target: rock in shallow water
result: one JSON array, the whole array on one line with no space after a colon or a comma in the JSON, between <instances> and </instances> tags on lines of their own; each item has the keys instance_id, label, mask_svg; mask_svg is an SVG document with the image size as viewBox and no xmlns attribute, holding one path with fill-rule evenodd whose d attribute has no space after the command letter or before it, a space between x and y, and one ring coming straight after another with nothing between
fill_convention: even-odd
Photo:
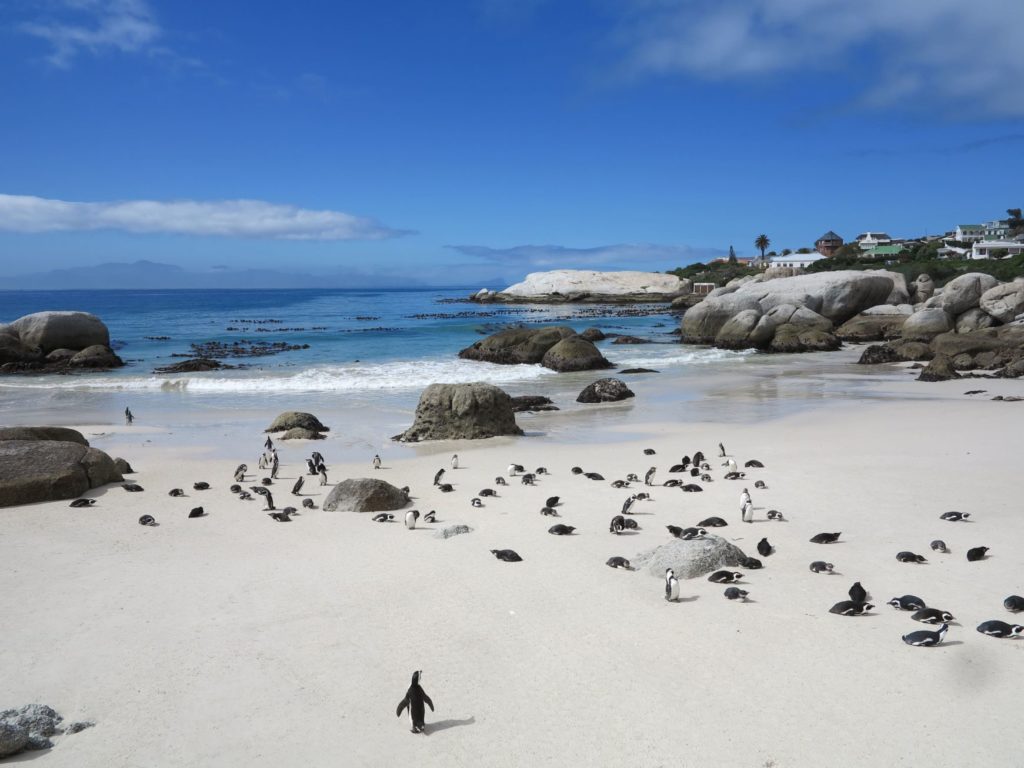
<instances>
[{"instance_id":1,"label":"rock in shallow water","mask_svg":"<svg viewBox=\"0 0 1024 768\"><path fill-rule=\"evenodd\" d=\"M613 378L605 378L594 382L581 391L576 402L585 403L616 402L636 396L621 380Z\"/></svg>"}]
</instances>

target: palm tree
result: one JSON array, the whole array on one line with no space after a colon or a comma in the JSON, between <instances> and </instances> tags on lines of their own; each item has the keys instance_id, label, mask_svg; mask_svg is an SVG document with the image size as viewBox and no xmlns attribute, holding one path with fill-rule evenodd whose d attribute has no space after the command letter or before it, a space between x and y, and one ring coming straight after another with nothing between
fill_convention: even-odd
<instances>
[{"instance_id":1,"label":"palm tree","mask_svg":"<svg viewBox=\"0 0 1024 768\"><path fill-rule=\"evenodd\" d=\"M770 245L770 241L766 234L761 234L756 239L754 243L755 247L761 251L761 257L764 261L766 251Z\"/></svg>"}]
</instances>

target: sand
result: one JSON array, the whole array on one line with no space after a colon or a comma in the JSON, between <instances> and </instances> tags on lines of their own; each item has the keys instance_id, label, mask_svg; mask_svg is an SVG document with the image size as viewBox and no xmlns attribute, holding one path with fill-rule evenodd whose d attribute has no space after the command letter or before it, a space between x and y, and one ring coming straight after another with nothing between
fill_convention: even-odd
<instances>
[{"instance_id":1,"label":"sand","mask_svg":"<svg viewBox=\"0 0 1024 768\"><path fill-rule=\"evenodd\" d=\"M0 510L0 537L3 695L0 708L46 702L70 719L94 719L96 727L62 739L42 759L50 766L568 766L834 766L1012 764L1019 760L1019 684L1024 641L986 638L973 629L985 619L1013 620L1001 600L1024 591L1024 523L1016 494L1023 405L963 397L965 389L1020 390L1015 382L900 385L907 397L834 403L761 423L629 424L645 438L600 443L532 438L436 444L392 460L375 473L368 462L330 466L329 480L373 476L412 487L416 509L437 511L438 523L411 531L355 513L305 511L290 524L275 523L261 511L262 501L239 502L227 491L237 462L256 466L262 435L222 437L187 450L157 427L84 427L97 445L132 462L145 493L100 488L93 509L70 509L65 501ZM778 550L745 579L752 603L727 602L722 586L699 579L682 582L682 602L667 604L659 577L605 567L610 555L632 556L668 540L665 524L691 525L712 514L730 521L719 533L753 555L762 536ZM642 531L616 538L607 528L628 492L569 474L575 464L613 480L656 464L662 482L670 465L699 449L715 457L719 440L739 463L758 457L767 467L729 482L712 457L714 481L702 495L655 487L652 501L635 505ZM900 635L924 627L883 603L908 592L957 616L943 647L907 648ZM394 713L416 668L437 709L427 713L428 736L414 736ZM296 502L287 492L316 443L282 446L276 506ZM849 619L827 613L859 579L878 607L873 615ZM510 461L551 470L535 487L493 485ZM458 451L462 469L446 472L457 492L439 494L430 479ZM741 487L751 488L758 522L742 525L737 502ZM455 523L470 524L475 532L442 541L431 530ZM559 521L537 514L551 494L564 498ZM945 401L914 401L913 386L941 387ZM525 560L514 565L493 559L490 548L515 548ZM833 562L841 575L814 575L806 567L815 558ZM893 556L905 548L927 555L926 565L900 564ZM968 564L963 553L975 545L992 546L991 558ZM807 542L820 531L843 531L840 543L824 546ZM938 515L952 509L972 512L974 522L946 523ZM501 494L475 510L468 500L486 486ZM572 538L545 532L556 521L578 527ZM308 477L305 492L319 505L327 490ZM927 545L937 537L950 544L950 555L933 554ZM766 522L768 508L781 510L789 522ZM161 523L152 529L135 523L146 512ZM210 513L203 519L185 518L198 503ZM187 498L168 498L171 487L186 488ZM212 483L208 492L190 490L199 479Z\"/></svg>"}]
</instances>

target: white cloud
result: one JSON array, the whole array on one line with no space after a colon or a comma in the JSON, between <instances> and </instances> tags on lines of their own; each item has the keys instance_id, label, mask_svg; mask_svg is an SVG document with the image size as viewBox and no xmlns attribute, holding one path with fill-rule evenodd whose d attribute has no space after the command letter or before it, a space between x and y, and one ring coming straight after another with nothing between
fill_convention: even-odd
<instances>
[{"instance_id":1,"label":"white cloud","mask_svg":"<svg viewBox=\"0 0 1024 768\"><path fill-rule=\"evenodd\" d=\"M747 0L634 0L623 34L630 69L635 73L686 74L710 80L736 79L799 71L841 69L857 80L867 80L861 95L863 106L878 107L913 104L950 109L962 116L972 110L991 116L1024 116L1024 99L1019 98L1019 85L1024 79L1024 51L1019 30L1024 29L1024 3L1019 0Z\"/></svg>"},{"instance_id":2,"label":"white cloud","mask_svg":"<svg viewBox=\"0 0 1024 768\"><path fill-rule=\"evenodd\" d=\"M448 247L462 254L481 258L493 263L522 268L538 267L551 268L566 268L576 266L591 267L613 265L643 264L650 268L671 268L688 263L722 256L726 253L718 249L700 248L684 245L630 244L617 244L588 248L572 248L555 245L525 245L502 249L473 245L453 245Z\"/></svg>"},{"instance_id":3,"label":"white cloud","mask_svg":"<svg viewBox=\"0 0 1024 768\"><path fill-rule=\"evenodd\" d=\"M370 219L332 210L313 210L255 200L198 201L186 200L165 202L144 200L105 202L72 202L29 196L0 194L0 231L31 233L54 231L120 230L135 233L156 233L247 238L332 241L347 240L378 240L408 234L408 231L392 229Z\"/></svg>"},{"instance_id":4,"label":"white cloud","mask_svg":"<svg viewBox=\"0 0 1024 768\"><path fill-rule=\"evenodd\" d=\"M79 53L85 51L94 54L116 51L127 53L162 53L166 50L155 46L162 32L146 0L59 0L54 7L60 11L59 15L20 24L21 31L47 41L53 47L48 59L54 66L67 67Z\"/></svg>"}]
</instances>

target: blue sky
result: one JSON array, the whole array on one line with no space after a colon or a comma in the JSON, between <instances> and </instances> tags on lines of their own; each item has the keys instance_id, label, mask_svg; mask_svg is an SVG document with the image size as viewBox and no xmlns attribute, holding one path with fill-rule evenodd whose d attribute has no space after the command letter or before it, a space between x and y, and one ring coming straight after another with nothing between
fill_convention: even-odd
<instances>
[{"instance_id":1,"label":"blue sky","mask_svg":"<svg viewBox=\"0 0 1024 768\"><path fill-rule=\"evenodd\" d=\"M1024 4L1017 0L624 0L479 0L377 3L129 0L1 0L0 10L0 264L7 275L141 258L200 270L220 266L327 272L343 270L392 282L406 275L441 284L519 277L532 270L565 267L666 269L735 248L742 256L763 231L779 249L803 247L830 228L849 238L869 228L907 237L993 217L1024 204L1024 44Z\"/></svg>"}]
</instances>

